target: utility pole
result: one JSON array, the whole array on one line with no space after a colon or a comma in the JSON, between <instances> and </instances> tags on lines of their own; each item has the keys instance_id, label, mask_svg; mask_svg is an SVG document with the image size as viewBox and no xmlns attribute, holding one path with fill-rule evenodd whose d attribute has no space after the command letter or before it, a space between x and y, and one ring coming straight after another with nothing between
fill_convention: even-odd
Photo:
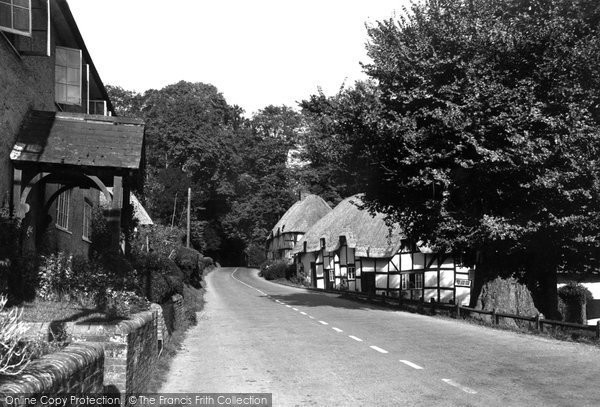
<instances>
[{"instance_id":1,"label":"utility pole","mask_svg":"<svg viewBox=\"0 0 600 407\"><path fill-rule=\"evenodd\" d=\"M176 210L177 196L177 192L176 192L174 201L174 205L172 217L171 228L175 227L174 226L174 219Z\"/></svg>"},{"instance_id":2,"label":"utility pole","mask_svg":"<svg viewBox=\"0 0 600 407\"><path fill-rule=\"evenodd\" d=\"M186 247L189 248L190 246L190 229L191 231L190 225L191 199L191 188L192 187L188 188L188 192L187 213L187 236Z\"/></svg>"}]
</instances>

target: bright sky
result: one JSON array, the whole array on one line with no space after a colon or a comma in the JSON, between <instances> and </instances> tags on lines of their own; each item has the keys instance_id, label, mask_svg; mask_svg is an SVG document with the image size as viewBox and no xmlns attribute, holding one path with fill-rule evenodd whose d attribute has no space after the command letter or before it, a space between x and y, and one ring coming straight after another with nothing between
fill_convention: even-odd
<instances>
[{"instance_id":1,"label":"bright sky","mask_svg":"<svg viewBox=\"0 0 600 407\"><path fill-rule=\"evenodd\" d=\"M158 89L181 80L214 84L230 103L239 105L249 114L270 104L291 106L317 92L319 86L328 95L334 95L343 83L352 84L355 80L364 78L359 62L368 62L365 47L367 40L365 23L386 19L402 12L402 8L410 0L146 0L67 0L70 6L88 49L104 83L142 92L150 88Z\"/></svg>"}]
</instances>

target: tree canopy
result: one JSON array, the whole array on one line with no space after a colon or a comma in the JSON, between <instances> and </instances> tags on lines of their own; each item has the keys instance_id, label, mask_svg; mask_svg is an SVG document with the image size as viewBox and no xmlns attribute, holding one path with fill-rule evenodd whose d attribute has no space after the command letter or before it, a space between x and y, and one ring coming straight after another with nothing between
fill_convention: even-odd
<instances>
[{"instance_id":1,"label":"tree canopy","mask_svg":"<svg viewBox=\"0 0 600 407\"><path fill-rule=\"evenodd\" d=\"M582 270L586 266L597 267L600 207L598 157L600 149L600 38L599 33L600 5L593 1L549 0L477 0L444 2L431 0L413 5L399 20L382 21L369 28L368 53L373 62L363 65L371 84L344 91L331 100L353 102L330 110L332 101L323 109L332 124L328 139L343 139L354 157L361 156L367 207L385 213L414 239L426 241L437 249L463 254L463 261L495 274L516 274L528 281L539 299L548 297L547 312L555 310L556 269Z\"/></svg>"},{"instance_id":2,"label":"tree canopy","mask_svg":"<svg viewBox=\"0 0 600 407\"><path fill-rule=\"evenodd\" d=\"M182 81L159 90L150 90L141 94L115 87L108 87L118 114L142 117L146 121L147 163L144 193L146 206L154 220L166 225L184 226L187 195L187 189L192 187L192 242L195 247L225 263L242 264L250 252L264 254L264 242L270 228L294 201L294 187L287 166L288 151L293 146L301 127L300 115L287 106L269 106L259 112L251 119L245 119L239 107L229 105L215 86L202 83L191 83Z\"/></svg>"}]
</instances>

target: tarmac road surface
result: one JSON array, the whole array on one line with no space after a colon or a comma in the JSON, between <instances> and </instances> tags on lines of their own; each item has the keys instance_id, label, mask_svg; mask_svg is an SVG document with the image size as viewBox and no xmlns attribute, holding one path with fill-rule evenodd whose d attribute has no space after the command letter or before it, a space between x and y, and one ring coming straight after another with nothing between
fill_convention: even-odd
<instances>
[{"instance_id":1,"label":"tarmac road surface","mask_svg":"<svg viewBox=\"0 0 600 407\"><path fill-rule=\"evenodd\" d=\"M174 359L168 379L160 392L198 392L273 393L273 406L600 406L600 348L488 328L449 319L431 317L392 310L340 298L334 295L274 284L258 277L256 270L241 268L219 268L207 275L206 309L199 316L199 324L189 330L182 350Z\"/></svg>"}]
</instances>

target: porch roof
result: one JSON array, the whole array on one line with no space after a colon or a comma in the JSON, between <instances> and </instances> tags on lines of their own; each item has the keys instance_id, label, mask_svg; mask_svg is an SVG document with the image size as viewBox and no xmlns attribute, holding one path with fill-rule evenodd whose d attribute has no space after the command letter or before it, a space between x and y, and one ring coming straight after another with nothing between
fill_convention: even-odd
<instances>
[{"instance_id":1,"label":"porch roof","mask_svg":"<svg viewBox=\"0 0 600 407\"><path fill-rule=\"evenodd\" d=\"M71 165L78 166L112 168L131 170L138 170L142 164L144 139L144 122L138 119L58 112L32 111L26 118L11 152L10 157L13 162Z\"/></svg>"}]
</instances>

